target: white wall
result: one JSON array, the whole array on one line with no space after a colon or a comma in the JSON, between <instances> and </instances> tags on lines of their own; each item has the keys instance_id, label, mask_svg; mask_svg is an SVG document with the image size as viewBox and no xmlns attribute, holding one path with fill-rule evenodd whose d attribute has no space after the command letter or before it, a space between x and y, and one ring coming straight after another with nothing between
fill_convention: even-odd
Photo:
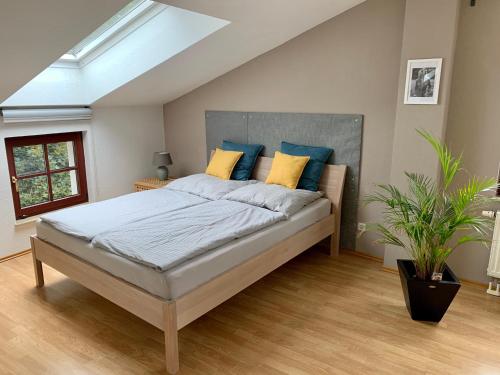
<instances>
[{"instance_id":1,"label":"white wall","mask_svg":"<svg viewBox=\"0 0 500 375\"><path fill-rule=\"evenodd\" d=\"M416 129L423 129L429 131L441 141L443 140L447 123L448 106L450 96L456 37L458 26L460 4L458 0L437 1L433 0L406 0L403 38L399 76L399 88L398 92L392 154L390 183L403 191L407 191L407 180L405 171L423 174L432 178L438 178L440 171L438 159L432 148L416 133ZM404 103L404 99L407 65L408 60L416 58L428 58L431 57L443 57L443 66L441 74L439 101L437 105L409 105ZM400 247L387 244L384 256L384 266L390 268L397 268L397 259L404 259L409 257L408 251ZM426 20L428 26L422 29L422 19Z\"/></svg>"},{"instance_id":2,"label":"white wall","mask_svg":"<svg viewBox=\"0 0 500 375\"><path fill-rule=\"evenodd\" d=\"M83 80L81 70L76 68L48 67L2 103L3 107L14 106L27 106L36 105L40 106L45 105L49 106L68 105L79 105L88 103L87 98L85 84Z\"/></svg>"},{"instance_id":3,"label":"white wall","mask_svg":"<svg viewBox=\"0 0 500 375\"><path fill-rule=\"evenodd\" d=\"M463 161L465 172L459 175L458 184L463 184L470 175L482 177L495 177L500 159L500 128L499 124L500 112L500 93L498 89L500 82L498 70L500 63L500 24L497 19L500 12L500 0L481 0L476 7L469 7L466 1L462 1L462 5L453 78L453 84L446 140L448 144L455 153L463 153ZM479 244L468 244L457 249L448 262L454 271L465 278L483 282L490 281L486 273L491 249ZM490 208L495 210L495 204Z\"/></svg>"},{"instance_id":4,"label":"white wall","mask_svg":"<svg viewBox=\"0 0 500 375\"><path fill-rule=\"evenodd\" d=\"M101 200L130 192L133 184L137 179L155 175L155 168L152 164L154 151L164 150L163 127L163 118L162 105L157 106L96 108L93 122L94 148L96 163L95 169L97 184L97 199Z\"/></svg>"},{"instance_id":5,"label":"white wall","mask_svg":"<svg viewBox=\"0 0 500 375\"><path fill-rule=\"evenodd\" d=\"M86 85L88 102L93 102L149 70L162 63L228 24L228 21L170 6L164 9L157 15L133 32L128 35L89 63L82 70L82 78ZM99 79L106 76L106 80Z\"/></svg>"},{"instance_id":6,"label":"white wall","mask_svg":"<svg viewBox=\"0 0 500 375\"><path fill-rule=\"evenodd\" d=\"M152 152L164 149L164 135L162 106L145 106L143 107L124 107L98 108L94 110L94 117L91 121L58 122L5 125L0 119L0 257L29 248L29 236L34 233L35 223L31 222L20 225L16 223L7 164L4 138L17 136L75 131L83 131L89 195L91 201L105 199L132 192L133 182L137 179L154 175L155 171L152 165Z\"/></svg>"}]
</instances>

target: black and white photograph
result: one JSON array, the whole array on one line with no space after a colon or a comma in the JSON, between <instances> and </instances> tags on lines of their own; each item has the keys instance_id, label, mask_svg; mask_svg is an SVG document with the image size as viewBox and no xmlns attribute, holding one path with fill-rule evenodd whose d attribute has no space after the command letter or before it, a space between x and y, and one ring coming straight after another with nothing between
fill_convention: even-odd
<instances>
[{"instance_id":1,"label":"black and white photograph","mask_svg":"<svg viewBox=\"0 0 500 375\"><path fill-rule=\"evenodd\" d=\"M441 71L442 59L423 59L419 60L409 60L408 62L405 93L405 104L437 104L438 102L440 75Z\"/></svg>"}]
</instances>

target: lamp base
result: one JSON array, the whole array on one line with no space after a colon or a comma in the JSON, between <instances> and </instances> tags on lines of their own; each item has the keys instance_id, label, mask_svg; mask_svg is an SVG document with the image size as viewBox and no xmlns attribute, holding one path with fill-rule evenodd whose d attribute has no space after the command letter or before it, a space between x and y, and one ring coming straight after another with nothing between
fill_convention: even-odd
<instances>
[{"instance_id":1,"label":"lamp base","mask_svg":"<svg viewBox=\"0 0 500 375\"><path fill-rule=\"evenodd\" d=\"M168 179L169 172L167 167L165 166L158 166L156 172L157 170L157 175L159 179L159 180L164 181Z\"/></svg>"}]
</instances>

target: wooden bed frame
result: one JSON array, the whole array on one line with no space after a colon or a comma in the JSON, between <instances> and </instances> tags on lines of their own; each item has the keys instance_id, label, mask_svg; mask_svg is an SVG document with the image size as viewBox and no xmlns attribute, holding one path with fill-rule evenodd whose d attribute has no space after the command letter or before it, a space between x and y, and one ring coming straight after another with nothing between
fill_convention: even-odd
<instances>
[{"instance_id":1,"label":"wooden bed frame","mask_svg":"<svg viewBox=\"0 0 500 375\"><path fill-rule=\"evenodd\" d=\"M77 282L149 323L164 331L166 360L166 369L169 374L175 374L179 368L178 343L178 330L190 323L252 284L310 247L331 235L330 255L338 255L342 196L346 170L345 165L326 165L319 187L332 202L332 210L329 216L291 236L260 254L231 269L175 300L166 300L155 296L84 261L57 247L34 236L31 237L31 246L37 287L43 287L44 282L42 262L55 269ZM273 158L259 157L254 172L254 178L264 181L271 167Z\"/></svg>"}]
</instances>

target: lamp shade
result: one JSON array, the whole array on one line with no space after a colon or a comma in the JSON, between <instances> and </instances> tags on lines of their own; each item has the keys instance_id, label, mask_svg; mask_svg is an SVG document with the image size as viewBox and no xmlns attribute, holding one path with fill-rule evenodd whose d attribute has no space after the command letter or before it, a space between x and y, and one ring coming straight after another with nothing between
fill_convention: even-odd
<instances>
[{"instance_id":1,"label":"lamp shade","mask_svg":"<svg viewBox=\"0 0 500 375\"><path fill-rule=\"evenodd\" d=\"M154 154L153 161L153 165L158 166L164 166L171 165L172 163L172 159L170 153L166 152L155 152Z\"/></svg>"}]
</instances>

